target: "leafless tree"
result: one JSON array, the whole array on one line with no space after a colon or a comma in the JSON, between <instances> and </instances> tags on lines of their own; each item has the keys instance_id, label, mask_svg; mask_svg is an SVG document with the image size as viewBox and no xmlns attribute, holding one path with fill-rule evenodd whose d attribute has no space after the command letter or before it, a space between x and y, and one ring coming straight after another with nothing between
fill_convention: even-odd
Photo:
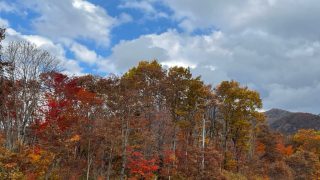
<instances>
[{"instance_id":1,"label":"leafless tree","mask_svg":"<svg viewBox=\"0 0 320 180\"><path fill-rule=\"evenodd\" d=\"M8 79L12 84L11 91L7 95L7 100L11 102L8 104L7 111L1 119L1 124L6 134L6 143L9 148L13 150L15 142L21 143L25 141L25 137L27 128L37 117L37 110L41 100L39 75L43 73L57 70L60 62L48 52L44 50L38 49L35 45L25 41L19 41L17 42L11 42L5 49L3 55L3 61L11 64L11 68L7 73Z\"/></svg>"}]
</instances>

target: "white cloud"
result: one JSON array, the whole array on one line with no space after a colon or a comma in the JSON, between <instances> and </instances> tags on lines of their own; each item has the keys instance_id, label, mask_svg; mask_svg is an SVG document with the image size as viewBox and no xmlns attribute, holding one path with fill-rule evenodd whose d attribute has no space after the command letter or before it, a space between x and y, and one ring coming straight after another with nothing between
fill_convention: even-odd
<instances>
[{"instance_id":1,"label":"white cloud","mask_svg":"<svg viewBox=\"0 0 320 180\"><path fill-rule=\"evenodd\" d=\"M118 72L115 68L114 64L108 59L105 57L98 55L95 51L91 50L90 50L85 46L81 44L77 43L73 43L70 48L70 49L74 54L77 60L79 60L89 65L91 69L94 73L118 73Z\"/></svg>"},{"instance_id":2,"label":"white cloud","mask_svg":"<svg viewBox=\"0 0 320 180\"><path fill-rule=\"evenodd\" d=\"M125 23L132 22L133 21L133 17L130 15L126 13L121 13L118 18L117 26L118 25L120 25Z\"/></svg>"},{"instance_id":3,"label":"white cloud","mask_svg":"<svg viewBox=\"0 0 320 180\"><path fill-rule=\"evenodd\" d=\"M83 74L84 68L79 65L80 61L83 62L92 67L92 71L115 71L106 59L84 45L78 42L79 39L85 40L94 41L96 45L102 46L105 48L109 46L110 40L110 32L113 27L132 21L132 17L128 14L122 13L116 18L109 16L105 9L86 0L57 0L53 1L31 0L25 0L16 4L20 11L24 11L28 13L32 12L37 14L36 18L31 19L32 25L35 29L36 35L25 35L18 32L11 28L8 28L7 32L8 36L5 43L12 40L26 40L35 44L39 47L47 50L50 52L63 62L64 72L70 75L78 75ZM70 59L66 57L66 49L70 50L74 55L76 59ZM0 19L0 24L4 24L4 26L9 27L8 23L5 19ZM9 7L7 3L0 2L0 10L6 7Z\"/></svg>"},{"instance_id":4,"label":"white cloud","mask_svg":"<svg viewBox=\"0 0 320 180\"><path fill-rule=\"evenodd\" d=\"M82 61L91 65L95 64L98 60L98 56L94 51L90 50L86 47L85 46L78 43L73 43L70 49L75 55L75 56L78 60Z\"/></svg>"},{"instance_id":5,"label":"white cloud","mask_svg":"<svg viewBox=\"0 0 320 180\"><path fill-rule=\"evenodd\" d=\"M66 61L65 59L63 66L65 67L63 71L62 72L68 75L72 76L77 75L75 76L80 76L84 74L83 71L83 69L76 60L68 59Z\"/></svg>"},{"instance_id":6,"label":"white cloud","mask_svg":"<svg viewBox=\"0 0 320 180\"><path fill-rule=\"evenodd\" d=\"M9 22L5 19L0 18L0 28L7 27L9 26Z\"/></svg>"},{"instance_id":7,"label":"white cloud","mask_svg":"<svg viewBox=\"0 0 320 180\"><path fill-rule=\"evenodd\" d=\"M316 0L245 0L201 0L197 1L191 0L159 0L159 2L164 4L173 10L175 19L179 21L181 27L188 31L192 31L198 28L216 28L224 32L240 32L246 29L258 29L286 37L305 37L310 39L319 38L319 31L317 31L320 25L318 18L320 15L320 1Z\"/></svg>"},{"instance_id":8,"label":"white cloud","mask_svg":"<svg viewBox=\"0 0 320 180\"><path fill-rule=\"evenodd\" d=\"M49 39L38 35L26 35L22 34L11 28L6 29L6 38L3 43L5 47L10 41L19 41L23 40L28 41L34 44L38 47L42 49L44 49L51 53L51 55L55 56L61 63L62 68L64 73L71 75L79 75L83 74L82 71L83 70L79 65L77 61L70 59L67 58L65 52L63 45L58 43L55 43Z\"/></svg>"},{"instance_id":9,"label":"white cloud","mask_svg":"<svg viewBox=\"0 0 320 180\"><path fill-rule=\"evenodd\" d=\"M53 1L31 0L25 0L24 5L30 10L39 13L39 17L35 18L33 21L33 25L39 34L57 40L71 39L72 40L81 38L95 41L99 45L104 46L108 46L110 42L110 31L113 26L117 23L116 19L108 15L107 11L101 7L90 2L85 0L57 0Z\"/></svg>"},{"instance_id":10,"label":"white cloud","mask_svg":"<svg viewBox=\"0 0 320 180\"><path fill-rule=\"evenodd\" d=\"M134 0L132 1L123 1L118 7L122 9L135 9L140 11L147 16L145 17L148 18L152 18L150 19L159 18L169 18L169 16L167 13L155 8L155 4L158 3L157 0Z\"/></svg>"},{"instance_id":11,"label":"white cloud","mask_svg":"<svg viewBox=\"0 0 320 180\"><path fill-rule=\"evenodd\" d=\"M300 97L295 99L311 99L316 96L318 91L313 87L320 87L320 73L319 69L320 65L320 48L319 41L307 41L303 39L290 38L286 38L259 30L248 30L241 33L224 33L219 31L206 35L191 36L171 30L158 35L156 34L144 35L137 39L129 41L123 41L113 48L113 54L109 58L114 64L117 70L123 72L141 60L149 60L157 58L163 65L174 66L172 65L191 66L192 72L196 75L201 75L206 82L215 85L223 80L229 80L233 79L259 91L266 102L265 108L281 107L291 110L305 110L311 112L315 112L319 111L318 104L315 100L310 101L304 100L304 103L294 102L294 94Z\"/></svg>"},{"instance_id":12,"label":"white cloud","mask_svg":"<svg viewBox=\"0 0 320 180\"><path fill-rule=\"evenodd\" d=\"M156 11L151 2L147 1L126 1L122 4L118 6L121 8L127 8L138 9L146 12L147 13L155 13Z\"/></svg>"},{"instance_id":13,"label":"white cloud","mask_svg":"<svg viewBox=\"0 0 320 180\"><path fill-rule=\"evenodd\" d=\"M277 105L277 107L285 109L289 109L293 111L306 112L312 112L318 114L319 114L320 110L319 112L318 105L320 100L320 96L318 95L320 91L320 83L310 86L304 86L296 88L295 88L284 86L280 84L273 84L269 85L268 89L270 93L268 97L264 99L264 102L266 106L272 106Z\"/></svg>"},{"instance_id":14,"label":"white cloud","mask_svg":"<svg viewBox=\"0 0 320 180\"><path fill-rule=\"evenodd\" d=\"M89 49L84 45L78 43L74 41L58 42L54 42L50 39L43 36L37 35L26 35L19 32L9 27L6 31L6 38L3 43L4 46L7 46L9 42L14 41L18 41L23 40L28 41L34 44L38 47L46 50L49 52L59 60L61 61L62 72L71 75L84 75L84 68L80 66L79 61L83 62L92 67L91 71L95 73L116 73L117 71L114 66L108 59L99 55L94 51ZM76 59L71 59L66 56L65 49L69 49L74 55Z\"/></svg>"},{"instance_id":15,"label":"white cloud","mask_svg":"<svg viewBox=\"0 0 320 180\"><path fill-rule=\"evenodd\" d=\"M0 12L11 12L16 11L16 7L14 5L10 4L6 3L8 2L1 1L0 4Z\"/></svg>"},{"instance_id":16,"label":"white cloud","mask_svg":"<svg viewBox=\"0 0 320 180\"><path fill-rule=\"evenodd\" d=\"M111 59L106 59L104 58L97 62L97 71L98 73L102 73L107 75L112 74L118 74L120 73L113 62L111 61L109 60Z\"/></svg>"},{"instance_id":17,"label":"white cloud","mask_svg":"<svg viewBox=\"0 0 320 180\"><path fill-rule=\"evenodd\" d=\"M86 1L82 0L73 0L72 4L73 6L74 7L78 9L83 10L89 13L95 13L96 9L96 6Z\"/></svg>"},{"instance_id":18,"label":"white cloud","mask_svg":"<svg viewBox=\"0 0 320 180\"><path fill-rule=\"evenodd\" d=\"M158 34L141 35L138 39L123 41L112 47L112 54L108 57L103 57L96 53L92 47L88 47L75 41L80 38L88 39L104 45L108 44L110 40L110 29L119 24L132 21L133 17L124 13L116 18L110 17L105 9L88 1L82 0L58 0L54 1L26 0L26 4L41 15L32 23L41 35L37 36L28 36L24 38L47 48L56 49L58 56L65 57L64 48L69 48L74 54L76 59L88 64L92 67L94 72L123 72L135 65L141 60L157 59L165 66L179 65L192 67L192 72L197 75L201 75L205 81L214 85L223 80L235 79L246 85L259 91L262 95L265 102L265 109L277 107L298 111L320 112L318 94L320 90L320 38L318 17L320 17L320 0L214 0L169 0L121 1L120 9L136 9L144 13L146 17L164 17L169 18L168 14L157 8L161 3L172 10L172 20L178 22L180 27L185 30L181 33L173 30ZM71 72L82 72L81 68L76 60L65 59L67 66ZM198 29L215 29L205 35L192 35L188 33ZM64 47L56 42L63 42Z\"/></svg>"},{"instance_id":19,"label":"white cloud","mask_svg":"<svg viewBox=\"0 0 320 180\"><path fill-rule=\"evenodd\" d=\"M165 65L172 66L177 65L188 66L194 68L208 60L203 54L206 53L213 53L217 56L230 56L230 52L226 49L215 45L218 39L222 38L221 32L216 32L209 36L201 36L191 37L187 35L180 34L174 30L170 30L167 32L159 35L153 34L141 36L140 38L130 41L123 41L119 44L113 47L113 53L110 58L117 66L120 71L124 71L133 66L139 61L142 60L158 59Z\"/></svg>"},{"instance_id":20,"label":"white cloud","mask_svg":"<svg viewBox=\"0 0 320 180\"><path fill-rule=\"evenodd\" d=\"M11 28L8 28L6 31L6 38L4 42L5 46L8 42L12 41L16 41L23 40L28 41L34 44L38 47L46 50L58 57L63 57L65 53L63 48L61 44L57 44L53 43L50 39L37 35L26 35L22 34Z\"/></svg>"}]
</instances>

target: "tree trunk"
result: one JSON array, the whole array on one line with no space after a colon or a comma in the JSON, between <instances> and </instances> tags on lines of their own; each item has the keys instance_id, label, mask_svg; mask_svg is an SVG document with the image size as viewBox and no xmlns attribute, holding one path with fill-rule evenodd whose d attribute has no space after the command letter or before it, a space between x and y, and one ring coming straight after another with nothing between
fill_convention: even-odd
<instances>
[{"instance_id":1,"label":"tree trunk","mask_svg":"<svg viewBox=\"0 0 320 180\"><path fill-rule=\"evenodd\" d=\"M227 121L225 121L223 129L223 137L224 135L223 140L223 152L224 156L223 167L225 167L227 162L226 155L227 157L227 149L228 151L227 146L228 134L227 130L228 132L228 125Z\"/></svg>"},{"instance_id":2,"label":"tree trunk","mask_svg":"<svg viewBox=\"0 0 320 180\"><path fill-rule=\"evenodd\" d=\"M111 148L109 155L108 167L107 172L107 180L110 180L111 171L112 167L112 158L113 158L112 154L113 148Z\"/></svg>"},{"instance_id":3,"label":"tree trunk","mask_svg":"<svg viewBox=\"0 0 320 180\"><path fill-rule=\"evenodd\" d=\"M201 168L203 172L205 168L205 138L206 134L205 130L206 132L206 127L205 125L206 121L204 117L203 118L202 134L202 157Z\"/></svg>"},{"instance_id":4,"label":"tree trunk","mask_svg":"<svg viewBox=\"0 0 320 180\"><path fill-rule=\"evenodd\" d=\"M129 122L127 119L125 123L123 118L122 122L123 120L122 131L123 140L122 147L122 163L121 174L121 178L119 179L124 180L125 178L125 172L127 160L127 147L129 131Z\"/></svg>"},{"instance_id":5,"label":"tree trunk","mask_svg":"<svg viewBox=\"0 0 320 180\"><path fill-rule=\"evenodd\" d=\"M90 171L90 167L92 162L92 160L90 156L90 152L91 140L89 140L88 144L88 148L87 163L87 168L86 179L89 180Z\"/></svg>"}]
</instances>

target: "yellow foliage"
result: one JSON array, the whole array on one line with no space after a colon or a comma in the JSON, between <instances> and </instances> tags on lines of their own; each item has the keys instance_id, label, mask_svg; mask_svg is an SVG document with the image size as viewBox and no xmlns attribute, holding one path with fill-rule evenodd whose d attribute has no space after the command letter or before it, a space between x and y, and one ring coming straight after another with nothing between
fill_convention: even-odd
<instances>
[{"instance_id":1,"label":"yellow foliage","mask_svg":"<svg viewBox=\"0 0 320 180\"><path fill-rule=\"evenodd\" d=\"M9 174L9 179L17 180L20 179L24 179L24 174L21 172L17 170L14 171Z\"/></svg>"},{"instance_id":2,"label":"yellow foliage","mask_svg":"<svg viewBox=\"0 0 320 180\"><path fill-rule=\"evenodd\" d=\"M293 137L293 141L297 144L299 148L305 150L310 151L316 154L320 157L320 131L318 131L310 129L301 129L303 130L299 130Z\"/></svg>"},{"instance_id":3,"label":"yellow foliage","mask_svg":"<svg viewBox=\"0 0 320 180\"><path fill-rule=\"evenodd\" d=\"M76 134L78 135L74 135L70 140L72 142L76 142L80 140L80 138L81 140L80 135Z\"/></svg>"},{"instance_id":4,"label":"yellow foliage","mask_svg":"<svg viewBox=\"0 0 320 180\"><path fill-rule=\"evenodd\" d=\"M186 111L178 109L175 109L175 114L179 115L180 116L184 116L188 113Z\"/></svg>"},{"instance_id":5,"label":"yellow foliage","mask_svg":"<svg viewBox=\"0 0 320 180\"><path fill-rule=\"evenodd\" d=\"M177 122L178 127L183 128L181 129L187 128L191 126L191 123L190 122L185 120L182 120Z\"/></svg>"},{"instance_id":6,"label":"yellow foliage","mask_svg":"<svg viewBox=\"0 0 320 180\"><path fill-rule=\"evenodd\" d=\"M4 167L7 168L12 168L18 165L16 164L18 163L10 162L12 163L5 164Z\"/></svg>"},{"instance_id":7,"label":"yellow foliage","mask_svg":"<svg viewBox=\"0 0 320 180\"><path fill-rule=\"evenodd\" d=\"M227 180L247 180L247 178L243 175L238 173L234 173L229 171L223 171L223 174Z\"/></svg>"},{"instance_id":8,"label":"yellow foliage","mask_svg":"<svg viewBox=\"0 0 320 180\"><path fill-rule=\"evenodd\" d=\"M176 157L175 154L171 154L169 158L170 158L171 161L176 161Z\"/></svg>"},{"instance_id":9,"label":"yellow foliage","mask_svg":"<svg viewBox=\"0 0 320 180\"><path fill-rule=\"evenodd\" d=\"M40 159L42 157L38 154L32 153L27 156L31 159L32 164L33 163L37 163Z\"/></svg>"},{"instance_id":10,"label":"yellow foliage","mask_svg":"<svg viewBox=\"0 0 320 180\"><path fill-rule=\"evenodd\" d=\"M233 157L231 152L227 152L226 154L225 165L225 169L228 170L235 170L237 166L237 162L236 161Z\"/></svg>"}]
</instances>

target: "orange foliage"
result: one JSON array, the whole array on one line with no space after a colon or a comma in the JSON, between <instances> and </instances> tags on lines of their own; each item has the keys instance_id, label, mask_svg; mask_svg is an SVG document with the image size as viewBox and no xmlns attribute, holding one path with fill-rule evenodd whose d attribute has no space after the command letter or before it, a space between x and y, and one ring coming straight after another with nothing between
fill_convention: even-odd
<instances>
[{"instance_id":1,"label":"orange foliage","mask_svg":"<svg viewBox=\"0 0 320 180\"><path fill-rule=\"evenodd\" d=\"M282 155L289 156L293 154L293 149L291 145L287 146L287 147L282 143L278 143L276 146L277 149Z\"/></svg>"},{"instance_id":2,"label":"orange foliage","mask_svg":"<svg viewBox=\"0 0 320 180\"><path fill-rule=\"evenodd\" d=\"M293 140L299 148L305 150L313 152L319 156L320 158L320 131L318 131L310 129L304 129L300 130L294 135Z\"/></svg>"},{"instance_id":3,"label":"orange foliage","mask_svg":"<svg viewBox=\"0 0 320 180\"><path fill-rule=\"evenodd\" d=\"M266 146L262 143L261 142L257 142L256 148L256 152L260 154L266 153L265 152Z\"/></svg>"}]
</instances>

